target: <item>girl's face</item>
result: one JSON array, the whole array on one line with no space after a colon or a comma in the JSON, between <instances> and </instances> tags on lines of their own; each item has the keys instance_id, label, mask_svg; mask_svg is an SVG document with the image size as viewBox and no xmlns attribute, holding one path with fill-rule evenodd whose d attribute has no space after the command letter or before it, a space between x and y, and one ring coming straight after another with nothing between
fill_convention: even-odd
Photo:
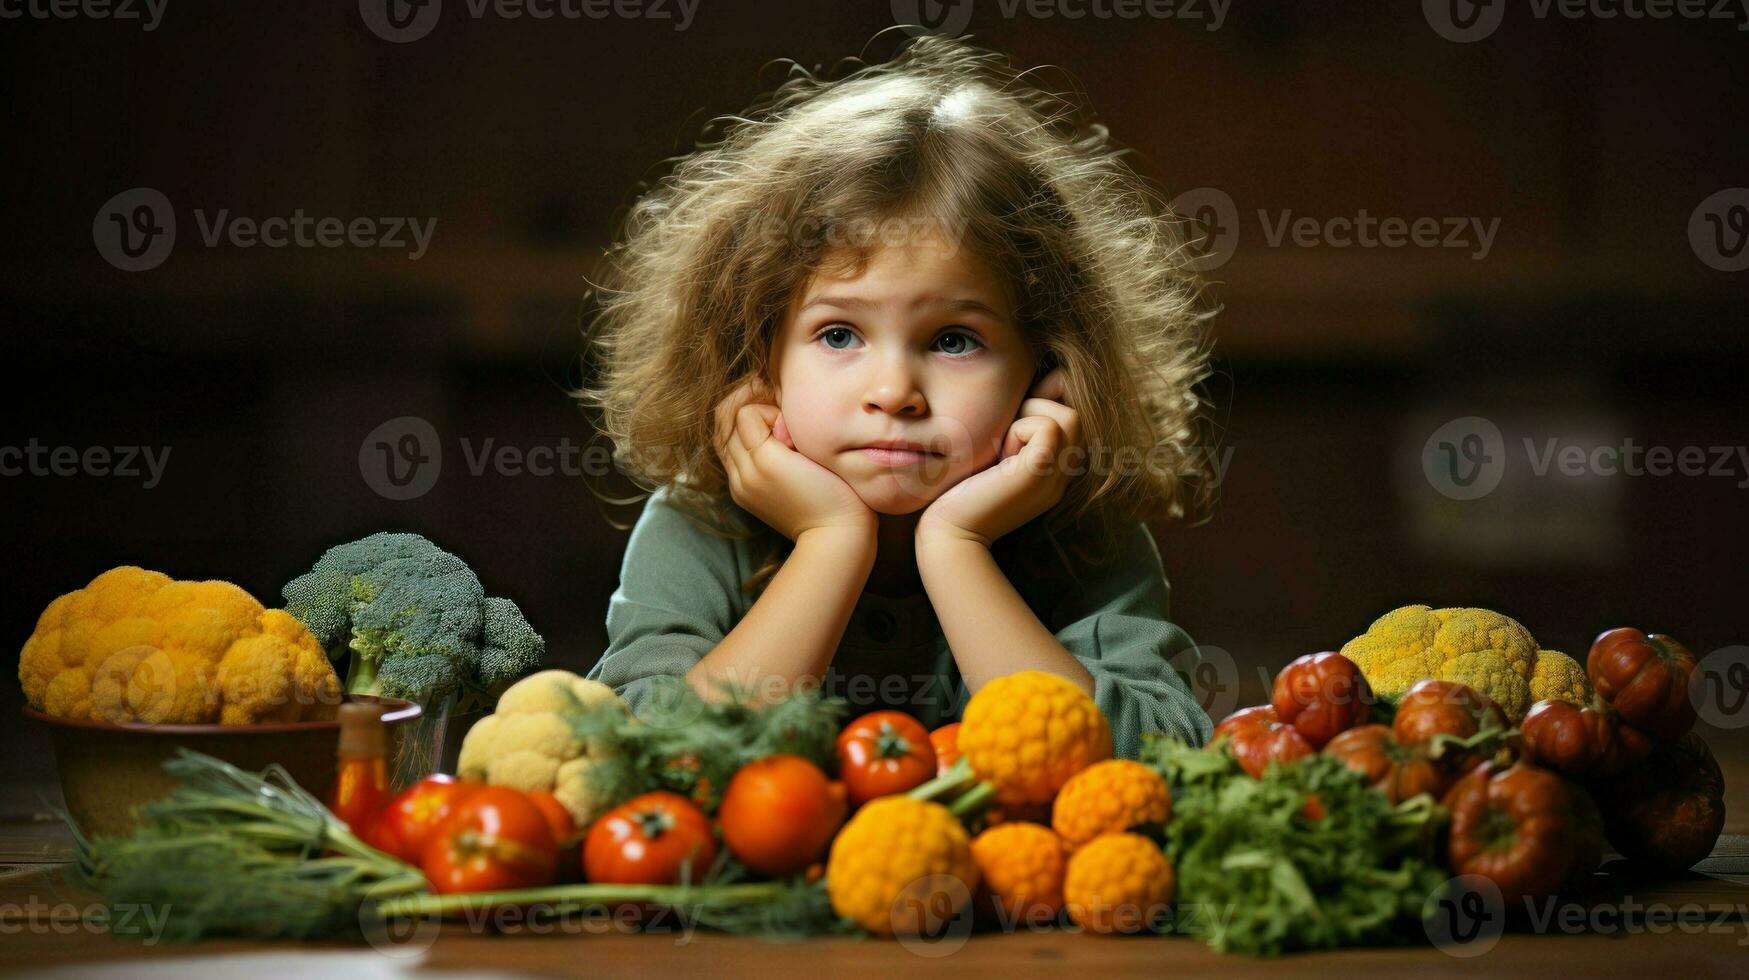
<instances>
[{"instance_id":1,"label":"girl's face","mask_svg":"<svg viewBox=\"0 0 1749 980\"><path fill-rule=\"evenodd\" d=\"M920 510L961 480L995 463L1005 436L1032 381L1036 356L1017 326L1008 292L990 270L956 239L938 234L874 249L860 274L849 277L821 269L791 302L773 344L773 367L782 417L797 451L841 476L877 514L900 515ZM865 446L896 439L925 447L927 455L865 452Z\"/></svg>"}]
</instances>

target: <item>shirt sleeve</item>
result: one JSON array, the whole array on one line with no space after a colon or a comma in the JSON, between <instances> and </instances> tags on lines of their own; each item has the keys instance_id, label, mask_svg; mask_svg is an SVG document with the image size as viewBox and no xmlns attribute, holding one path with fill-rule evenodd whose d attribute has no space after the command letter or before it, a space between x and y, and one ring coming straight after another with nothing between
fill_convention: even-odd
<instances>
[{"instance_id":1,"label":"shirt sleeve","mask_svg":"<svg viewBox=\"0 0 1749 980\"><path fill-rule=\"evenodd\" d=\"M1143 731L1156 731L1177 737L1197 746L1208 742L1213 724L1171 662L1177 657L1180 669L1194 670L1195 645L1187 633L1168 619L1169 588L1156 545L1145 523L1138 521L1129 530L1120 532L1113 559L1103 565L1079 565L1081 584L1053 615L1056 637L1093 676L1095 685L1094 699L1111 723L1114 757L1136 759Z\"/></svg>"},{"instance_id":2,"label":"shirt sleeve","mask_svg":"<svg viewBox=\"0 0 1749 980\"><path fill-rule=\"evenodd\" d=\"M611 686L640 716L670 703L684 681L685 674L724 638L739 619L735 598L739 595L740 572L733 541L710 535L669 502L665 487L652 494L631 532L621 566L619 586L610 598L605 627L609 645L586 676Z\"/></svg>"}]
</instances>

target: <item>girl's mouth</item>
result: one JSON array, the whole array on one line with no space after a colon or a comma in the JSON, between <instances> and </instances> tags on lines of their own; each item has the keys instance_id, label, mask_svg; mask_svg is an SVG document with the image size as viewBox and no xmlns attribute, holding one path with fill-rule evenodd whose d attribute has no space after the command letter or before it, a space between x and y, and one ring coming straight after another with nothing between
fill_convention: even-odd
<instances>
[{"instance_id":1,"label":"girl's mouth","mask_svg":"<svg viewBox=\"0 0 1749 980\"><path fill-rule=\"evenodd\" d=\"M872 447L864 447L856 451L879 465L899 467L915 465L940 454L914 450Z\"/></svg>"}]
</instances>

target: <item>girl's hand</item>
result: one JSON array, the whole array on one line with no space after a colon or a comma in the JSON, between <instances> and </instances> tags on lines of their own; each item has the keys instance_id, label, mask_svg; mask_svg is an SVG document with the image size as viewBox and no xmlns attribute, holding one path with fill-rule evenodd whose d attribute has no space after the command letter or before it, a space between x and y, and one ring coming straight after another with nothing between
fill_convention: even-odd
<instances>
[{"instance_id":1,"label":"girl's hand","mask_svg":"<svg viewBox=\"0 0 1749 980\"><path fill-rule=\"evenodd\" d=\"M1019 417L1007 431L999 461L953 486L925 510L915 532L919 539L942 534L988 545L1048 510L1062 498L1072 477L1064 462L1071 448L1082 447L1078 414L1065 403L1066 373L1057 367L1036 383L1020 406Z\"/></svg>"},{"instance_id":2,"label":"girl's hand","mask_svg":"<svg viewBox=\"0 0 1749 980\"><path fill-rule=\"evenodd\" d=\"M795 450L769 387L757 379L749 379L735 389L716 406L716 449L728 475L732 498L740 506L794 542L807 530L824 527L848 527L873 534L878 529L878 517L840 476Z\"/></svg>"}]
</instances>

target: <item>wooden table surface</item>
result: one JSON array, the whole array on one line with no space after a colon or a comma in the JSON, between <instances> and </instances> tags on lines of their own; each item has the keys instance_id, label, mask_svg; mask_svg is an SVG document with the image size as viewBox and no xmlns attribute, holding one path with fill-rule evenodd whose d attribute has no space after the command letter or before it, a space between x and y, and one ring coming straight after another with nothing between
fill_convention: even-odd
<instances>
[{"instance_id":1,"label":"wooden table surface","mask_svg":"<svg viewBox=\"0 0 1749 980\"><path fill-rule=\"evenodd\" d=\"M471 930L466 923L445 923L425 940L380 951L365 941L316 943L220 941L152 945L110 935L91 919L99 908L61 878L71 843L60 826L41 822L0 826L0 971L17 975L162 977L183 980L205 977L503 975L699 976L966 976L1071 971L1090 976L1121 972L1173 976L1214 973L1246 976L1289 970L1341 971L1375 977L1526 973L1540 976L1739 977L1749 971L1749 836L1728 833L1710 858L1681 880L1629 882L1605 864L1606 884L1585 910L1593 925L1539 932L1508 931L1478 956L1453 956L1432 945L1305 954L1269 960L1213 953L1193 939L1151 936L1105 937L1060 930L1008 934L982 931L915 949L895 941L831 938L781 942L702 931L636 935L602 923L586 930L580 923L542 935ZM1648 908L1684 909L1690 917L1685 929ZM1473 952L1486 945L1483 939L1459 951Z\"/></svg>"}]
</instances>

